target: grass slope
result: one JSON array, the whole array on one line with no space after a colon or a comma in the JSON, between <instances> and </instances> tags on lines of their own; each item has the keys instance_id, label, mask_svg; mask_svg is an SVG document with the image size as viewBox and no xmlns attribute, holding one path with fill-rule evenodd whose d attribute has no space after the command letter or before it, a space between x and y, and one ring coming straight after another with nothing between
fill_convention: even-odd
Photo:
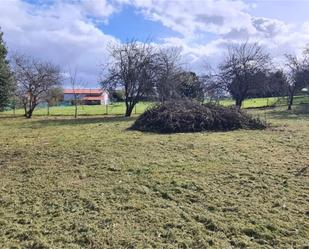
<instances>
[{"instance_id":1,"label":"grass slope","mask_svg":"<svg viewBox=\"0 0 309 249\"><path fill-rule=\"evenodd\" d=\"M21 118L0 118L0 248L62 249L103 248L309 248L308 170L298 174L309 161L309 121L308 106L302 106L291 113L278 109L269 111L268 115L273 125L265 131L253 131L241 130L232 132L196 133L165 135L146 134L126 130L132 123L134 118L127 119L119 117L86 117L75 120L63 117L35 117L32 121Z\"/></svg>"}]
</instances>

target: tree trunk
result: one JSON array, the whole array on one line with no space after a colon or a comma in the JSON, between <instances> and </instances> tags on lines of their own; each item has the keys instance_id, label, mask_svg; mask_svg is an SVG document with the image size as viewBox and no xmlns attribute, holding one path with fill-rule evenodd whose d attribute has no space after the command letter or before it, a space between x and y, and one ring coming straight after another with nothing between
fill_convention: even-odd
<instances>
[{"instance_id":1,"label":"tree trunk","mask_svg":"<svg viewBox=\"0 0 309 249\"><path fill-rule=\"evenodd\" d=\"M236 103L235 103L237 108L240 109L241 109L242 104L243 100L241 99L236 99Z\"/></svg>"},{"instance_id":2,"label":"tree trunk","mask_svg":"<svg viewBox=\"0 0 309 249\"><path fill-rule=\"evenodd\" d=\"M288 89L289 96L288 101L288 109L286 110L292 110L293 101L295 92L295 86L290 85Z\"/></svg>"},{"instance_id":3,"label":"tree trunk","mask_svg":"<svg viewBox=\"0 0 309 249\"><path fill-rule=\"evenodd\" d=\"M292 110L293 101L294 95L292 92L289 97L288 110Z\"/></svg>"},{"instance_id":4,"label":"tree trunk","mask_svg":"<svg viewBox=\"0 0 309 249\"><path fill-rule=\"evenodd\" d=\"M77 108L77 104L75 104L75 109L74 118L77 118L77 110L78 112Z\"/></svg>"},{"instance_id":5,"label":"tree trunk","mask_svg":"<svg viewBox=\"0 0 309 249\"><path fill-rule=\"evenodd\" d=\"M31 108L27 111L26 116L26 118L30 119L32 116L34 110L35 109Z\"/></svg>"},{"instance_id":6,"label":"tree trunk","mask_svg":"<svg viewBox=\"0 0 309 249\"><path fill-rule=\"evenodd\" d=\"M25 104L24 107L24 116L27 117L27 108Z\"/></svg>"},{"instance_id":7,"label":"tree trunk","mask_svg":"<svg viewBox=\"0 0 309 249\"><path fill-rule=\"evenodd\" d=\"M127 104L129 105L126 105L126 110L125 115L126 117L130 117L132 113L133 109L135 105L136 104L130 104L132 105Z\"/></svg>"},{"instance_id":8,"label":"tree trunk","mask_svg":"<svg viewBox=\"0 0 309 249\"><path fill-rule=\"evenodd\" d=\"M50 108L48 103L47 105L47 116L51 115L50 114Z\"/></svg>"}]
</instances>

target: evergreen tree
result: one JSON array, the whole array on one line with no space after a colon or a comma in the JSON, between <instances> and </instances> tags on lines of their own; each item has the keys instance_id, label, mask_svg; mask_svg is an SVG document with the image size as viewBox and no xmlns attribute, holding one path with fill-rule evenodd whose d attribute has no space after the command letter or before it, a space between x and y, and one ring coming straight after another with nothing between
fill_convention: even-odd
<instances>
[{"instance_id":1,"label":"evergreen tree","mask_svg":"<svg viewBox=\"0 0 309 249\"><path fill-rule=\"evenodd\" d=\"M11 74L8 60L6 59L7 55L7 49L3 40L3 32L0 31L0 111L4 110L4 108L9 102L11 92L12 88L12 76Z\"/></svg>"}]
</instances>

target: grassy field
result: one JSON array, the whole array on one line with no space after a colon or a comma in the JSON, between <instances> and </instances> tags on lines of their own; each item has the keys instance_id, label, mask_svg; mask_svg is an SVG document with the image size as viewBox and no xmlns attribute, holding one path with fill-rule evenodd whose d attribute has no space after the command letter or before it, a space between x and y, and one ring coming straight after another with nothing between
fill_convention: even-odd
<instances>
[{"instance_id":1,"label":"grassy field","mask_svg":"<svg viewBox=\"0 0 309 249\"><path fill-rule=\"evenodd\" d=\"M97 105L82 105L78 106L78 116L82 116L109 115L121 115L125 113L125 102L120 102L118 103L114 103L107 106ZM74 116L75 110L75 106L57 106L50 108L50 116ZM142 114L145 110L151 103L143 102L139 102L133 110L133 114ZM47 107L38 107L34 112L34 116L47 116ZM2 113L3 117L4 116L13 116L13 110L0 113L0 118ZM18 116L23 115L24 113L23 109L19 109L14 112Z\"/></svg>"},{"instance_id":2,"label":"grassy field","mask_svg":"<svg viewBox=\"0 0 309 249\"><path fill-rule=\"evenodd\" d=\"M272 124L266 131L243 130L227 132L163 135L126 131L135 118L111 117L81 117L75 120L69 117L35 117L31 120L7 117L0 117L0 248L60 249L141 248L309 248L309 178L308 170L301 171L309 162L309 105L303 105L288 113L284 108L268 110L267 115Z\"/></svg>"},{"instance_id":3,"label":"grassy field","mask_svg":"<svg viewBox=\"0 0 309 249\"><path fill-rule=\"evenodd\" d=\"M274 97L271 97L267 98L258 98L246 99L243 103L242 108L257 108L275 106L283 106L287 105L287 97L282 98ZM309 95L305 95L301 96L295 96L294 100L294 104L296 105L301 104L309 104ZM220 104L227 106L234 105L235 101L231 99L225 99L220 101Z\"/></svg>"},{"instance_id":4,"label":"grassy field","mask_svg":"<svg viewBox=\"0 0 309 249\"><path fill-rule=\"evenodd\" d=\"M107 107L99 105L89 106L84 105L82 106L78 106L78 115L81 116L107 115L121 115L125 113L125 103L113 103ZM284 106L287 102L287 98L280 98L273 97L271 98L257 98L249 99L245 100L243 104L243 108L258 108L276 105L277 106ZM74 116L75 108L74 106L60 106L56 107L50 107L50 116ZM144 112L153 103L147 102L139 102L136 106L133 112L135 114L140 114ZM294 101L296 105L301 103L304 104L309 104L309 95L307 96L296 96ZM34 113L35 116L47 116L47 107L44 108L37 108ZM232 99L225 99L220 101L220 105L229 106L235 104ZM0 116L13 116L13 110L0 113ZM24 111L22 109L18 109L15 113L17 115L23 115Z\"/></svg>"}]
</instances>

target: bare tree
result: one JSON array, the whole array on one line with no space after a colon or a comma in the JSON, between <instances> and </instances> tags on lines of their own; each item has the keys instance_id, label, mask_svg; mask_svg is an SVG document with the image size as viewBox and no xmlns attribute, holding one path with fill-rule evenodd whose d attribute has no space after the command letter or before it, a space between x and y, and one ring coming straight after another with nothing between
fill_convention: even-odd
<instances>
[{"instance_id":1,"label":"bare tree","mask_svg":"<svg viewBox=\"0 0 309 249\"><path fill-rule=\"evenodd\" d=\"M61 87L52 87L54 88L50 88L46 93L45 97L45 101L47 104L47 115L51 114L50 113L50 106L53 106L58 105L59 101L61 101L63 98L63 88Z\"/></svg>"},{"instance_id":2,"label":"bare tree","mask_svg":"<svg viewBox=\"0 0 309 249\"><path fill-rule=\"evenodd\" d=\"M107 65L107 71L103 77L101 84L103 88L108 90L111 89L124 88L126 109L125 116L130 116L135 106L140 100L153 92L156 79L156 64L154 59L157 52L155 47L148 43L141 43L136 41L132 41L124 44L113 44L109 49L113 61Z\"/></svg>"},{"instance_id":3,"label":"bare tree","mask_svg":"<svg viewBox=\"0 0 309 249\"><path fill-rule=\"evenodd\" d=\"M179 84L180 84L179 77L180 73L182 72L180 60L180 50L176 48L168 48L164 49L161 49L158 53L156 57L156 65L157 63L156 72L157 78L155 87L156 93L157 98L162 102L180 97L178 92Z\"/></svg>"},{"instance_id":4,"label":"bare tree","mask_svg":"<svg viewBox=\"0 0 309 249\"><path fill-rule=\"evenodd\" d=\"M200 81L202 82L203 86L203 92L204 96L210 103L213 102L218 103L220 98L223 96L224 96L225 91L222 89L218 83L217 79L218 79L217 75L209 73L208 74L200 76Z\"/></svg>"},{"instance_id":5,"label":"bare tree","mask_svg":"<svg viewBox=\"0 0 309 249\"><path fill-rule=\"evenodd\" d=\"M85 86L85 85L78 76L78 71L76 66L72 71L70 68L69 73L69 78L68 76L69 83L73 91L73 104L75 108L74 111L74 118L77 118L78 112L78 107L81 103L82 105L82 99L81 99L83 95L77 90L80 88L84 88Z\"/></svg>"},{"instance_id":6,"label":"bare tree","mask_svg":"<svg viewBox=\"0 0 309 249\"><path fill-rule=\"evenodd\" d=\"M56 66L49 62L44 62L34 58L23 55L19 55L15 54L12 58L14 75L17 86L16 87L16 94L20 100L23 106L25 113L25 117L31 118L34 110L38 104L44 101L47 91L52 88L60 85L62 80L60 70L58 66Z\"/></svg>"},{"instance_id":7,"label":"bare tree","mask_svg":"<svg viewBox=\"0 0 309 249\"><path fill-rule=\"evenodd\" d=\"M227 95L226 87L221 83L221 78L216 68L213 68L210 64L205 61L204 66L204 73L198 77L202 83L203 87L203 92L205 99L204 97L203 102L206 98L210 103L212 102L219 103L219 99L222 97Z\"/></svg>"},{"instance_id":8,"label":"bare tree","mask_svg":"<svg viewBox=\"0 0 309 249\"><path fill-rule=\"evenodd\" d=\"M229 92L236 102L236 106L240 108L244 99L248 97L248 93L257 85L258 75L263 72L267 71L270 65L270 58L269 54L265 53L262 48L256 43L250 43L246 42L239 45L232 45L228 47L228 54L223 62L219 67L219 81L222 88Z\"/></svg>"},{"instance_id":9,"label":"bare tree","mask_svg":"<svg viewBox=\"0 0 309 249\"><path fill-rule=\"evenodd\" d=\"M295 55L287 54L285 55L286 57L287 74L288 84L288 93L289 97L288 102L288 110L291 110L292 108L293 103L294 95L309 83L309 49L307 48L305 49L304 49L302 57L300 58Z\"/></svg>"}]
</instances>

